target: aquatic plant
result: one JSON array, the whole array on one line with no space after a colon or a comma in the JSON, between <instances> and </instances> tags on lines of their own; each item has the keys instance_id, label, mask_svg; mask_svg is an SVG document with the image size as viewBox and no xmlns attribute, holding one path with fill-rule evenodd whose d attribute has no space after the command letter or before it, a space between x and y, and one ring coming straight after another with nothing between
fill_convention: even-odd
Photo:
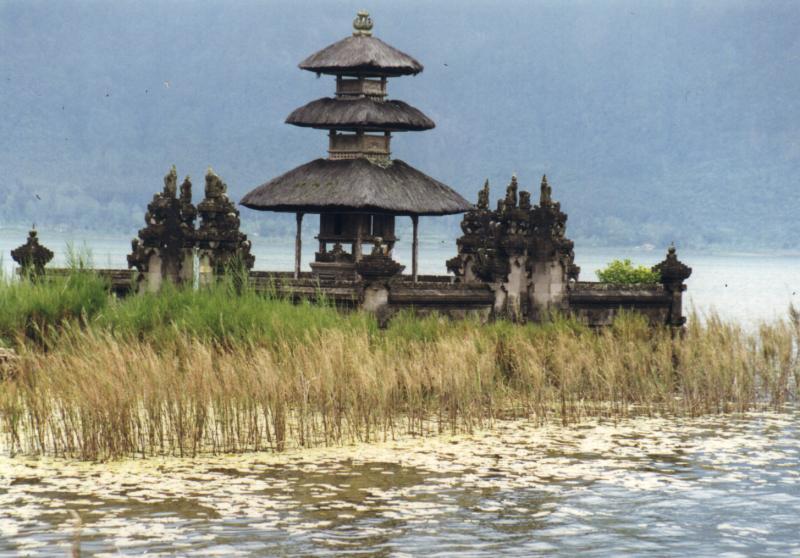
<instances>
[{"instance_id":1,"label":"aquatic plant","mask_svg":"<svg viewBox=\"0 0 800 558\"><path fill-rule=\"evenodd\" d=\"M789 319L746 331L712 315L703 320L693 317L683 334L649 327L639 315L623 315L609 328L594 332L566 319L543 325L515 326L502 322L487 325L432 316L422 319L402 315L383 332L376 329L371 319L358 313L342 316L331 309L267 299L225 297L223 285L203 293L180 292L111 304L109 314L64 326L46 352L32 344L20 344L17 374L0 388L0 415L8 446L16 452L73 456L85 459L274 450L387 439L394 436L469 431L505 417L527 417L539 421L557 420L567 423L585 418L664 414L685 415L740 411L763 406L778 406L797 398L800 332ZM140 303L151 310L130 306L121 314L118 307Z\"/></svg>"}]
</instances>

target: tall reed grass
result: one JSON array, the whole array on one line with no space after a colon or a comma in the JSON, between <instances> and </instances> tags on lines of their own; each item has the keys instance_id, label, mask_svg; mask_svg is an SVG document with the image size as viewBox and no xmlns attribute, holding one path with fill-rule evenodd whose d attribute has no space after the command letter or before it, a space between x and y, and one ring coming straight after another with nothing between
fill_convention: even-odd
<instances>
[{"instance_id":1,"label":"tall reed grass","mask_svg":"<svg viewBox=\"0 0 800 558\"><path fill-rule=\"evenodd\" d=\"M53 285L5 285L0 289L0 304L17 312L17 319L2 322L7 341L15 344L19 357L17 374L0 385L0 422L12 452L72 456L94 460L127 456L178 455L269 450L387 439L399 435L425 435L482 428L498 418L517 417L568 422L586 418L668 413L692 415L779 406L796 398L800 381L800 315L747 331L712 316L704 320L693 318L682 335L649 327L639 315L624 315L609 328L595 332L565 318L543 325L488 324L402 314L380 331L371 317L360 313L343 314L328 306L298 305L223 282L203 291L166 290L159 294L76 304L59 299L51 305L64 311L38 312ZM84 284L61 285L61 289L101 289L89 276ZM29 336L27 319L36 316L35 336ZM16 303L3 301L8 292L20 298Z\"/></svg>"}]
</instances>

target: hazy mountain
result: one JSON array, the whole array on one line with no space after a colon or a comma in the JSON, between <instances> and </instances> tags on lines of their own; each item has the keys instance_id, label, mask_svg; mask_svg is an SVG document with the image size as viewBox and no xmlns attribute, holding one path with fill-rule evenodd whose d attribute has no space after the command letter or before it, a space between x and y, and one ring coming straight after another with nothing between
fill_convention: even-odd
<instances>
[{"instance_id":1,"label":"hazy mountain","mask_svg":"<svg viewBox=\"0 0 800 558\"><path fill-rule=\"evenodd\" d=\"M356 9L365 8L373 15L376 36L422 60L426 70L418 76L390 80L390 95L419 107L438 123L433 132L396 134L393 154L452 186L472 200L485 178L490 178L497 198L514 171L523 185L535 189L545 171L569 218L569 236L598 243L712 245L800 248L800 71L800 5L795 2L470 2L462 1L285 2L41 1L0 1L0 225L36 222L44 225L131 230L141 225L144 208L171 164L194 177L198 197L205 168L210 164L225 179L235 199L265 180L325 153L326 133L282 124L291 109L333 92L334 80L298 70L297 63L307 55L349 34ZM280 233L288 220L243 209L245 226ZM441 230L453 230L459 219L444 219Z\"/></svg>"}]
</instances>

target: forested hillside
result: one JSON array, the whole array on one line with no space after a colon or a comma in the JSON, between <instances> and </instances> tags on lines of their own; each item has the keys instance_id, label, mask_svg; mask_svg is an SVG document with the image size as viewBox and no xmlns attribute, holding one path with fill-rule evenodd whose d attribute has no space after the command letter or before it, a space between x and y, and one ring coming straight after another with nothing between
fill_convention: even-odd
<instances>
[{"instance_id":1,"label":"forested hillside","mask_svg":"<svg viewBox=\"0 0 800 558\"><path fill-rule=\"evenodd\" d=\"M378 37L418 58L426 67L422 74L390 81L390 95L419 107L438 124L432 132L396 134L392 153L472 198L488 177L497 198L514 171L523 185L534 189L545 172L569 217L569 236L599 244L681 244L792 249L800 247L800 33L800 6L795 2L488 2L439 1L166 2L150 0L103 2L0 1L0 227L19 224L127 231L139 227L147 203L172 163L195 178L197 199L209 164L225 179L234 198L278 174L326 153L326 133L282 124L291 109L333 92L334 80L298 70L297 63L307 55L347 35L356 9L370 10ZM283 234L288 220L243 209L243 221L250 230ZM436 230L432 220L425 231L453 232L458 219L444 219Z\"/></svg>"}]
</instances>

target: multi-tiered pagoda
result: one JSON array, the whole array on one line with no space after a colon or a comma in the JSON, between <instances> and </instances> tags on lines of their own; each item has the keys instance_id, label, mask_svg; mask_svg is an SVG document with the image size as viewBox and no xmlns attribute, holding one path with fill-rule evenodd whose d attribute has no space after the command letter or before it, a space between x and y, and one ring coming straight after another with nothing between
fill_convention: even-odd
<instances>
[{"instance_id":1,"label":"multi-tiered pagoda","mask_svg":"<svg viewBox=\"0 0 800 558\"><path fill-rule=\"evenodd\" d=\"M393 132L429 130L435 126L434 122L419 110L402 101L387 99L387 78L419 74L424 68L417 60L372 36L372 22L367 12L359 12L353 23L353 34L308 57L298 65L301 69L336 77L336 97L318 99L292 112L285 122L298 126L329 130L328 156L300 166L252 190L240 202L251 209L296 213L297 229L295 263L295 277L300 275L300 231L303 214L320 214L319 245L312 268L318 275L352 275L363 252L362 245L366 243L381 246L389 256L395 244L395 216L410 216L413 224L412 275L416 281L418 249L418 219L420 215L445 215L465 212L472 206L454 190L400 160L391 158L390 141Z\"/></svg>"}]
</instances>

